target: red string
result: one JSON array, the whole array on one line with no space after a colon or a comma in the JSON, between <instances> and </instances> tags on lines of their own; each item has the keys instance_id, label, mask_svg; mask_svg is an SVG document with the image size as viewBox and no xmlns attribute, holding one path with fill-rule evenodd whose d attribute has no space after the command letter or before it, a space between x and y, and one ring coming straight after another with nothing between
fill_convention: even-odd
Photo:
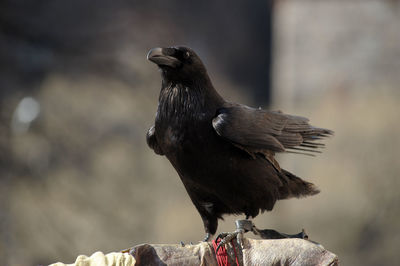
<instances>
[{"instance_id":1,"label":"red string","mask_svg":"<svg viewBox=\"0 0 400 266\"><path fill-rule=\"evenodd\" d=\"M222 239L218 239L211 242L213 243L213 247L216 254L216 258L218 265L219 266L230 266L228 259L228 256L227 251L224 244L223 246L222 244L217 253L217 248L219 243L221 240Z\"/></svg>"},{"instance_id":2,"label":"red string","mask_svg":"<svg viewBox=\"0 0 400 266\"><path fill-rule=\"evenodd\" d=\"M235 256L236 264L238 266L240 266L238 259L237 252L236 254L236 249L234 243L234 241L231 241L233 248Z\"/></svg>"},{"instance_id":3,"label":"red string","mask_svg":"<svg viewBox=\"0 0 400 266\"><path fill-rule=\"evenodd\" d=\"M213 247L216 254L216 258L218 265L219 266L230 266L228 258L227 249L226 251L225 245L223 245L219 248L218 252L216 251L219 243L222 240L220 239L212 241ZM238 261L238 259L235 247L233 241L231 241L233 248L235 256L236 264L238 266L240 265Z\"/></svg>"}]
</instances>

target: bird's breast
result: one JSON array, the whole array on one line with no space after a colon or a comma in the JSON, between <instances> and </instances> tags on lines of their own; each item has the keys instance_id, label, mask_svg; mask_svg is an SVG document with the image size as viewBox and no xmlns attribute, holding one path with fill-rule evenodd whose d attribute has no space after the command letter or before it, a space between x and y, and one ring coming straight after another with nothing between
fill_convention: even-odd
<instances>
[{"instance_id":1,"label":"bird's breast","mask_svg":"<svg viewBox=\"0 0 400 266\"><path fill-rule=\"evenodd\" d=\"M198 114L196 119L185 120L178 116L167 119L156 120L156 135L158 143L161 145L163 150L173 154L182 153L189 154L199 149L209 137L210 133L212 133L211 119L206 119L206 114Z\"/></svg>"},{"instance_id":2,"label":"bird's breast","mask_svg":"<svg viewBox=\"0 0 400 266\"><path fill-rule=\"evenodd\" d=\"M156 118L155 129L157 141L164 153L178 171L179 172L193 172L187 169L194 169L198 167L199 162L208 161L209 154L213 152L213 147L218 146L216 139L217 136L212 126L212 120L220 103L217 101L212 100L199 90L187 88L183 86L166 86L160 93L159 103Z\"/></svg>"}]
</instances>

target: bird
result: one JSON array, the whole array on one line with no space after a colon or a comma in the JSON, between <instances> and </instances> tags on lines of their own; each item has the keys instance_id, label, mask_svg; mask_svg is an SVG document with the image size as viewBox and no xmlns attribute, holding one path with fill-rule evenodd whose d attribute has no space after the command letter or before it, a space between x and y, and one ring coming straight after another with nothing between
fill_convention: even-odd
<instances>
[{"instance_id":1,"label":"bird","mask_svg":"<svg viewBox=\"0 0 400 266\"><path fill-rule=\"evenodd\" d=\"M280 167L275 157L276 153L288 152L309 155L320 153L325 144L320 141L334 134L332 130L311 126L307 118L259 108L253 108L242 104L226 101L213 86L205 66L198 55L190 47L180 46L152 48L147 55L147 59L158 66L161 73L161 87L154 125L150 127L146 135L147 144L156 154L166 156L178 174L192 202L200 215L204 225L205 236L204 241L209 241L216 233L219 221L225 215L245 215L247 219L256 217L260 212L271 211L277 201L294 197L298 198L317 194L320 190L313 184Z\"/></svg>"}]
</instances>

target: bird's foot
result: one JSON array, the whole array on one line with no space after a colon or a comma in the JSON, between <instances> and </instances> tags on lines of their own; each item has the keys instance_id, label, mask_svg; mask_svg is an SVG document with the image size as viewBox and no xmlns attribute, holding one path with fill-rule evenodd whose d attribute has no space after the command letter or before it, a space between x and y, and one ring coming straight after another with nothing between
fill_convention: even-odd
<instances>
[{"instance_id":1,"label":"bird's foot","mask_svg":"<svg viewBox=\"0 0 400 266\"><path fill-rule=\"evenodd\" d=\"M236 231L229 233L221 233L217 236L216 241L221 238L221 240L218 244L216 251L217 253L221 246L225 245L231 241L235 238L237 239L237 243L243 248L243 237L244 233L251 231L256 235L258 235L264 239L275 239L294 238L298 238L308 240L308 236L303 228L300 233L296 234L289 234L281 233L275 230L271 229L267 229L261 230L256 227L251 220L236 220L235 225L236 223Z\"/></svg>"},{"instance_id":2,"label":"bird's foot","mask_svg":"<svg viewBox=\"0 0 400 266\"><path fill-rule=\"evenodd\" d=\"M221 233L217 236L216 241L221 238L221 240L218 244L216 251L217 253L221 246L225 245L231 241L236 238L237 239L237 243L242 247L243 247L243 236L245 232L251 231L254 226L251 220L236 220L235 225L236 223L236 229L234 232L226 233Z\"/></svg>"},{"instance_id":3,"label":"bird's foot","mask_svg":"<svg viewBox=\"0 0 400 266\"><path fill-rule=\"evenodd\" d=\"M219 241L216 251L217 252L223 246L227 244L236 238L239 245L242 246L243 242L243 231L236 230L236 231L228 233L224 232L219 234L216 239L217 243L219 238L220 239L220 243Z\"/></svg>"}]
</instances>

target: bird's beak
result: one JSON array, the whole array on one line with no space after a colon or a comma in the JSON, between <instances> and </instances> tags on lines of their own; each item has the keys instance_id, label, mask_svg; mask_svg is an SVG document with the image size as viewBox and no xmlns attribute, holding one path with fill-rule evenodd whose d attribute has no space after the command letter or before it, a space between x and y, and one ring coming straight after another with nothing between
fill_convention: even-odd
<instances>
[{"instance_id":1,"label":"bird's beak","mask_svg":"<svg viewBox=\"0 0 400 266\"><path fill-rule=\"evenodd\" d=\"M148 52L147 57L148 60L151 61L159 66L168 66L174 68L176 68L181 65L181 61L174 57L163 53L163 48L153 48Z\"/></svg>"}]
</instances>

